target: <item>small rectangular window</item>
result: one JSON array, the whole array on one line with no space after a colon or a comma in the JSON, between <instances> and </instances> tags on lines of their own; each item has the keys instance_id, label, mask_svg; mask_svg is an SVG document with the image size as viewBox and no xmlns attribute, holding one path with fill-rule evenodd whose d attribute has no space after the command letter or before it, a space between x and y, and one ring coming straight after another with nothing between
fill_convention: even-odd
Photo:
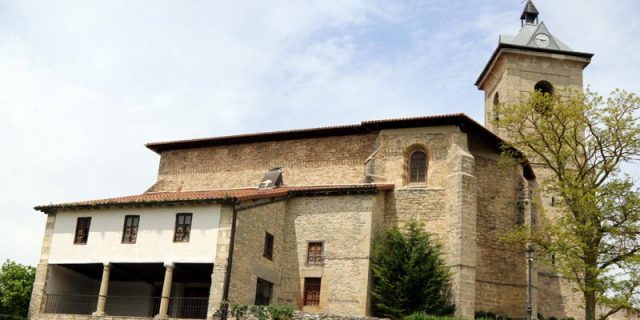
<instances>
[{"instance_id":1,"label":"small rectangular window","mask_svg":"<svg viewBox=\"0 0 640 320\"><path fill-rule=\"evenodd\" d=\"M258 278L257 281L255 301L255 305L270 305L270 300L272 293L273 285L271 282Z\"/></svg>"},{"instance_id":2,"label":"small rectangular window","mask_svg":"<svg viewBox=\"0 0 640 320\"><path fill-rule=\"evenodd\" d=\"M315 241L317 242L310 242L308 243L308 247L307 264L314 265L322 264L323 262L323 242Z\"/></svg>"},{"instance_id":3,"label":"small rectangular window","mask_svg":"<svg viewBox=\"0 0 640 320\"><path fill-rule=\"evenodd\" d=\"M90 229L91 217L78 217L77 222L74 240L74 244L86 244L88 240L89 231Z\"/></svg>"},{"instance_id":4,"label":"small rectangular window","mask_svg":"<svg viewBox=\"0 0 640 320\"><path fill-rule=\"evenodd\" d=\"M304 283L304 306L318 306L320 301L321 278L305 278Z\"/></svg>"},{"instance_id":5,"label":"small rectangular window","mask_svg":"<svg viewBox=\"0 0 640 320\"><path fill-rule=\"evenodd\" d=\"M136 242L138 230L139 220L139 215L127 215L125 217L123 229L122 243L130 243L132 244Z\"/></svg>"},{"instance_id":6,"label":"small rectangular window","mask_svg":"<svg viewBox=\"0 0 640 320\"><path fill-rule=\"evenodd\" d=\"M266 231L265 236L264 249L263 256L268 259L272 260L273 258L273 254L274 236Z\"/></svg>"},{"instance_id":7,"label":"small rectangular window","mask_svg":"<svg viewBox=\"0 0 640 320\"><path fill-rule=\"evenodd\" d=\"M190 232L192 221L192 213L180 213L176 215L176 220L174 236L174 242L189 242Z\"/></svg>"}]
</instances>

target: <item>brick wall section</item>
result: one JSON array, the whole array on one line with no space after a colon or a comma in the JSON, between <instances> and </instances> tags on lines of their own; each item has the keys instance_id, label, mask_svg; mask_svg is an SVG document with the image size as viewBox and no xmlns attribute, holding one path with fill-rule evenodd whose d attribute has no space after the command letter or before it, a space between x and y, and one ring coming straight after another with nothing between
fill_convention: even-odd
<instances>
[{"instance_id":1,"label":"brick wall section","mask_svg":"<svg viewBox=\"0 0 640 320\"><path fill-rule=\"evenodd\" d=\"M197 190L251 187L256 187L266 172L272 167L282 167L285 173L284 184L295 185L354 184L363 182L364 162L375 149L376 134L368 134L283 141L267 142L182 150L166 151L161 154L158 181L149 191L175 191L179 186L186 190Z\"/></svg>"},{"instance_id":2,"label":"brick wall section","mask_svg":"<svg viewBox=\"0 0 640 320\"><path fill-rule=\"evenodd\" d=\"M55 214L48 214L45 229L40 258L36 270L36 275L33 287L29 308L28 317L31 318L35 318L40 315L44 306L45 290L48 273L48 260L56 216Z\"/></svg>"}]
</instances>

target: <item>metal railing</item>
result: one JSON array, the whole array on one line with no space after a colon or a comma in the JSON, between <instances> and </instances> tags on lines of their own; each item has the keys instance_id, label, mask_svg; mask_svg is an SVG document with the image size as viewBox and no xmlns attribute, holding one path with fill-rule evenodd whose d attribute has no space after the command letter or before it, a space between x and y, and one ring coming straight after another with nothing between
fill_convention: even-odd
<instances>
[{"instance_id":1,"label":"metal railing","mask_svg":"<svg viewBox=\"0 0 640 320\"><path fill-rule=\"evenodd\" d=\"M106 315L119 316L152 317L158 314L160 303L160 297L138 296L108 296L106 302L105 311Z\"/></svg>"},{"instance_id":2,"label":"metal railing","mask_svg":"<svg viewBox=\"0 0 640 320\"><path fill-rule=\"evenodd\" d=\"M205 319L207 315L208 302L208 298L184 297L171 297L169 305L169 310L168 315L173 318L194 319Z\"/></svg>"},{"instance_id":3,"label":"metal railing","mask_svg":"<svg viewBox=\"0 0 640 320\"><path fill-rule=\"evenodd\" d=\"M158 314L161 301L161 297L137 296L108 296L105 308L105 314L113 316L148 317L150 318ZM96 310L98 298L98 295L74 295L46 294L46 299L44 313L67 314L77 314L90 315ZM205 319L207 314L208 304L208 298L200 297L173 297L169 299L168 316L172 318L191 319Z\"/></svg>"},{"instance_id":4,"label":"metal railing","mask_svg":"<svg viewBox=\"0 0 640 320\"><path fill-rule=\"evenodd\" d=\"M44 310L45 313L77 314L88 315L92 314L96 309L98 297L97 295L72 295L50 294L46 294L46 300Z\"/></svg>"}]
</instances>

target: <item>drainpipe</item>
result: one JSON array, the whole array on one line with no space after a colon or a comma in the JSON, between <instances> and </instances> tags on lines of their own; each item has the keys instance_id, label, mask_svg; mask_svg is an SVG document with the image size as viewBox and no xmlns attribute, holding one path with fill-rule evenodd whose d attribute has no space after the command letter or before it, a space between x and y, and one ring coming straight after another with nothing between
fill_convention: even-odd
<instances>
[{"instance_id":1,"label":"drainpipe","mask_svg":"<svg viewBox=\"0 0 640 320\"><path fill-rule=\"evenodd\" d=\"M271 204L277 201L285 201L292 197L290 193L287 197L262 203L247 207L235 208L238 203L235 199L231 204L233 212L232 217L232 221L230 238L229 251L227 261L228 261L227 266L222 299L224 303L220 311L220 320L226 320L228 316L228 305L230 285L234 249L237 219L238 211L250 209L261 206Z\"/></svg>"},{"instance_id":2,"label":"drainpipe","mask_svg":"<svg viewBox=\"0 0 640 320\"><path fill-rule=\"evenodd\" d=\"M232 213L232 221L230 238L229 251L227 261L227 266L224 285L223 294L222 301L223 299L223 304L221 312L221 319L226 320L228 315L228 306L230 283L232 266L235 240L236 227L237 217L237 213L236 204L234 201L232 204L233 215Z\"/></svg>"}]
</instances>

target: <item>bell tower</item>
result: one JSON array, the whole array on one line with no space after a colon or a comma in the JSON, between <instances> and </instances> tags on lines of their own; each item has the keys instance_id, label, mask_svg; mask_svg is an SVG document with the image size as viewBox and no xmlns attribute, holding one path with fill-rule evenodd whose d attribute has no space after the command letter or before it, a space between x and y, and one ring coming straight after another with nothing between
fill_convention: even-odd
<instances>
[{"instance_id":1,"label":"bell tower","mask_svg":"<svg viewBox=\"0 0 640 320\"><path fill-rule=\"evenodd\" d=\"M550 93L568 88L583 90L583 70L590 62L594 54L574 51L551 33L544 23L539 20L539 12L531 0L528 0L521 15L521 28L517 35L500 35L497 47L475 84L481 90L485 92L485 107L484 118L486 127L499 136L506 139L505 133L499 131L493 123L500 120L499 104L513 104L518 103L523 95L537 90Z\"/></svg>"}]
</instances>

